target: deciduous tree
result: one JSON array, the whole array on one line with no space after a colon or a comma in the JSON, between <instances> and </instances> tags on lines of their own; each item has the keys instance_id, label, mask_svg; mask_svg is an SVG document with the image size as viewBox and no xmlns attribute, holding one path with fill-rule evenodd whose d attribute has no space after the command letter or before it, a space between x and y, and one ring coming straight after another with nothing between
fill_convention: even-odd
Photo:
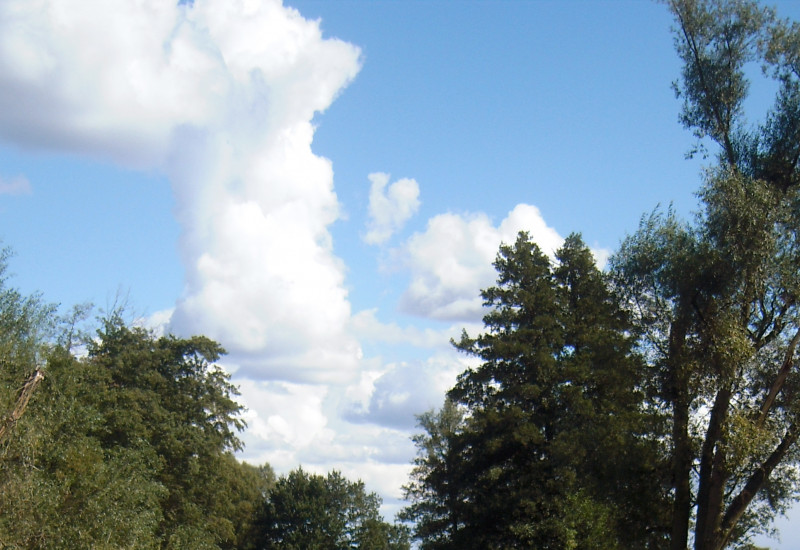
<instances>
[{"instance_id":1,"label":"deciduous tree","mask_svg":"<svg viewBox=\"0 0 800 550\"><path fill-rule=\"evenodd\" d=\"M280 478L267 495L256 523L255 539L257 548L288 550L303 550L311 548L322 550L344 550L354 548L365 550L406 550L410 548L404 526L386 524L379 515L380 498L374 493L367 493L362 481L353 482L346 479L338 472L334 471L325 476L310 474L300 468Z\"/></svg>"},{"instance_id":2,"label":"deciduous tree","mask_svg":"<svg viewBox=\"0 0 800 550\"><path fill-rule=\"evenodd\" d=\"M681 121L705 143L718 146L717 162L708 169L700 196L704 208L693 223L682 223L670 213L646 217L637 233L627 239L612 262L619 288L624 290L643 334L642 342L656 386L654 405L669 411L668 452L672 480L671 549L684 550L692 539L696 550L714 550L746 542L751 534L768 527L770 520L796 497L800 410L795 397L800 383L794 364L800 329L797 304L800 297L800 205L798 161L800 157L800 30L797 25L778 20L772 11L749 1L673 0L668 3L676 18L676 48L684 64L677 90L684 101ZM750 126L745 119L745 102L754 65L760 63L777 88L775 103L765 121Z\"/></svg>"}]
</instances>

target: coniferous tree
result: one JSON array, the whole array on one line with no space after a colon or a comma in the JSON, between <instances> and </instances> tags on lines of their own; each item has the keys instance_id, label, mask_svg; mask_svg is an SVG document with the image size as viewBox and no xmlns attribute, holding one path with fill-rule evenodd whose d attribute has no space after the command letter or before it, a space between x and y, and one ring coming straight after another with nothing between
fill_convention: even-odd
<instances>
[{"instance_id":1,"label":"coniferous tree","mask_svg":"<svg viewBox=\"0 0 800 550\"><path fill-rule=\"evenodd\" d=\"M415 536L424 542L424 547L429 549L450 548L455 537L460 533L463 526L460 519L459 483L457 479L460 457L452 445L464 426L464 411L453 400L447 399L440 411L429 411L418 416L418 427L425 431L412 437L418 451L411 474L411 480L404 488L404 498L411 503L400 512L399 518L414 525Z\"/></svg>"},{"instance_id":2,"label":"coniferous tree","mask_svg":"<svg viewBox=\"0 0 800 550\"><path fill-rule=\"evenodd\" d=\"M464 409L464 421L444 423L455 416L452 404L437 415L420 418L427 434L416 438L421 453L407 492L412 502L404 516L417 522L415 534L425 548L638 548L664 540L664 529L647 529L663 519L664 490L658 471L658 441L650 415L643 410L643 365L633 350L632 326L580 237L570 236L558 253L555 266L523 232L513 246L503 245L495 263L498 273L497 285L481 292L489 312L483 319L488 332L473 338L464 333L456 348L482 359L480 367L464 372L449 396Z\"/></svg>"}]
</instances>

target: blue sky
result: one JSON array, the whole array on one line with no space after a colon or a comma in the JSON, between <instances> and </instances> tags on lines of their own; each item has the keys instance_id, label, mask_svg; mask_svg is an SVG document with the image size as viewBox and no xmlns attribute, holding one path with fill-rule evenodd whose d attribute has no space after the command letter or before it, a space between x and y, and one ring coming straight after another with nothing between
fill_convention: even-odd
<instances>
[{"instance_id":1,"label":"blue sky","mask_svg":"<svg viewBox=\"0 0 800 550\"><path fill-rule=\"evenodd\" d=\"M0 11L0 236L15 252L12 284L67 307L86 300L107 308L121 291L139 317L179 333L202 332L220 340L230 353L226 361L249 409L246 460L270 462L281 472L301 464L310 469L340 468L382 494L392 514L413 455L414 414L436 406L468 360L449 349L448 339L463 328L480 329L479 289L493 283L491 261L500 242L527 228L547 250L571 232L580 232L602 261L656 205L670 205L686 217L695 209L702 159L683 159L695 140L678 123L679 104L670 87L681 69L673 48L669 15L663 4L641 1L434 1L208 0L178 7L168 3L107 1L89 10L77 0L3 0ZM784 2L779 13L800 20L800 3ZM758 112L769 91L754 86L753 111Z\"/></svg>"}]
</instances>

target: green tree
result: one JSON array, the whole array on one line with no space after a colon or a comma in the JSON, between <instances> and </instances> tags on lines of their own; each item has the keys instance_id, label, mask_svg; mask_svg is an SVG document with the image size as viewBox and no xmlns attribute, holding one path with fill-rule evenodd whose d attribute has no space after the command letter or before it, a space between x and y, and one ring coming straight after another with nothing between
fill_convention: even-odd
<instances>
[{"instance_id":1,"label":"green tree","mask_svg":"<svg viewBox=\"0 0 800 550\"><path fill-rule=\"evenodd\" d=\"M0 252L0 393L0 414L4 414L12 409L17 398L19 390L26 378L38 367L43 366L50 338L55 330L55 305L44 303L40 295L23 296L17 289L8 286L8 263L12 254L10 249L4 247Z\"/></svg>"},{"instance_id":2,"label":"green tree","mask_svg":"<svg viewBox=\"0 0 800 550\"><path fill-rule=\"evenodd\" d=\"M229 375L213 363L225 352L218 344L204 337L184 339L168 336L157 338L144 329L126 326L119 316L113 316L105 321L96 341L90 345L87 361L99 368L102 383L107 390L94 393L94 404L101 412L101 419L90 432L104 448L151 454L154 459L151 465L152 477L165 489L160 504L162 518L157 533L163 548L215 548L232 544L236 539L235 527L225 508L231 505L230 483L237 483L229 474L233 460L229 453L242 447L235 433L245 425L239 416L242 408L234 399L237 390L229 381Z\"/></svg>"},{"instance_id":3,"label":"green tree","mask_svg":"<svg viewBox=\"0 0 800 550\"><path fill-rule=\"evenodd\" d=\"M390 525L382 520L379 513L380 499L375 493L366 493L363 482L350 482L335 470L326 476L314 475L298 469L280 478L267 495L256 522L256 548L288 550L304 550L310 548L322 550L342 550L356 548L363 550L408 550L409 546L407 533L402 526Z\"/></svg>"},{"instance_id":4,"label":"green tree","mask_svg":"<svg viewBox=\"0 0 800 550\"><path fill-rule=\"evenodd\" d=\"M693 224L682 223L670 213L645 217L638 232L627 239L612 262L617 282L633 312L642 335L641 344L653 376L653 407L669 411L666 455L670 470L672 502L670 548L684 550L692 539L696 550L716 550L731 545L746 545L750 535L762 529L796 497L800 410L794 397L800 386L793 364L800 333L797 304L800 297L800 196L798 192L800 148L800 27L777 19L773 11L748 1L673 0L667 3L676 17L676 48L683 62L682 80L675 87L684 102L681 120L704 144L715 144L720 149L716 163L708 169L700 196L704 208ZM747 125L744 110L750 66L760 62L777 88L775 103L764 123Z\"/></svg>"},{"instance_id":5,"label":"green tree","mask_svg":"<svg viewBox=\"0 0 800 550\"><path fill-rule=\"evenodd\" d=\"M419 419L427 433L416 438L420 453L407 494L413 501L403 516L418 521L414 531L424 548L636 548L664 541L664 530L645 528L661 521L664 495L658 474L658 437L653 436L652 415L643 413L642 363L633 351L632 327L588 249L577 236L570 236L558 252L555 266L523 232L513 246L502 245L495 264L498 274L497 285L481 292L486 306L491 309L483 319L488 332L471 339L465 332L455 347L482 360L480 367L463 372L449 396L465 410L463 423L454 405L448 405L437 415L427 415Z\"/></svg>"},{"instance_id":6,"label":"green tree","mask_svg":"<svg viewBox=\"0 0 800 550\"><path fill-rule=\"evenodd\" d=\"M245 548L255 511L273 481L267 468L258 469L238 463L231 452L241 446L234 430L241 428L240 407L232 398L237 394L224 372L213 364L223 350L207 338L156 337L143 329L127 327L116 315L105 321L87 355L77 359L63 343L77 344L74 318L61 330L51 329L56 323L52 308L43 309L35 297L27 299L4 289L0 294L0 335L8 351L7 361L16 371L3 370L4 390L17 391L19 374L37 364L46 375L24 414L0 449L0 548ZM39 325L48 322L46 331Z\"/></svg>"},{"instance_id":7,"label":"green tree","mask_svg":"<svg viewBox=\"0 0 800 550\"><path fill-rule=\"evenodd\" d=\"M102 417L87 396L104 388L97 386L97 372L93 365L80 361L56 347L47 358L47 375L18 428L15 438L6 450L0 506L0 530L7 539L4 543L11 548L118 548L123 547L158 548L155 532L161 518L159 501L165 494L162 486L154 480L151 471L158 458L155 454L122 449L104 449L102 443L91 435L91 429Z\"/></svg>"},{"instance_id":8,"label":"green tree","mask_svg":"<svg viewBox=\"0 0 800 550\"><path fill-rule=\"evenodd\" d=\"M26 374L41 368L45 376L24 413L6 434L7 438L0 442L0 548L114 548L127 547L152 548L155 540L150 534L160 519L158 503L161 488L150 480L146 457L123 452L106 453L97 440L87 433L100 416L86 396L98 390L95 366L80 361L54 342L61 331L54 307L43 303L38 295L24 297L17 290L7 287L5 275L9 254L6 250L0 258L0 370L3 409L8 409Z\"/></svg>"},{"instance_id":9,"label":"green tree","mask_svg":"<svg viewBox=\"0 0 800 550\"><path fill-rule=\"evenodd\" d=\"M458 472L457 467L460 457L453 447L453 442L464 426L464 412L453 400L447 399L440 411L429 411L418 416L418 427L425 431L412 437L418 451L411 474L411 480L404 488L404 498L411 503L400 512L399 519L414 525L414 538L424 541L423 546L429 549L448 548L463 526L460 520L459 484L456 479Z\"/></svg>"}]
</instances>

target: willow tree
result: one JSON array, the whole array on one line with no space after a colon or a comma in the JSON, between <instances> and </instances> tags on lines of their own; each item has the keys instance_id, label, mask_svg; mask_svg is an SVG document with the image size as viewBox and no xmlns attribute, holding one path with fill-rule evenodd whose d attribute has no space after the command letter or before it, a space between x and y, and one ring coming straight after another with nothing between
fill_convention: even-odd
<instances>
[{"instance_id":1,"label":"willow tree","mask_svg":"<svg viewBox=\"0 0 800 550\"><path fill-rule=\"evenodd\" d=\"M800 332L800 280L800 28L797 24L779 20L773 11L748 1L671 0L668 4L675 17L675 45L684 66L676 90L684 102L680 120L696 134L701 147L716 147L716 161L707 169L701 192L702 210L693 223L683 223L670 213L646 217L637 233L627 239L612 262L619 288L625 291L641 329L655 397L652 405L669 413L668 446L672 500L670 548L684 550L692 539L695 550L714 550L746 543L752 533L765 529L776 514L785 510L798 494L800 415L800 378L794 364ZM744 108L749 89L748 75L758 74L759 65L776 90L774 104L764 121L748 125Z\"/></svg>"}]
</instances>

